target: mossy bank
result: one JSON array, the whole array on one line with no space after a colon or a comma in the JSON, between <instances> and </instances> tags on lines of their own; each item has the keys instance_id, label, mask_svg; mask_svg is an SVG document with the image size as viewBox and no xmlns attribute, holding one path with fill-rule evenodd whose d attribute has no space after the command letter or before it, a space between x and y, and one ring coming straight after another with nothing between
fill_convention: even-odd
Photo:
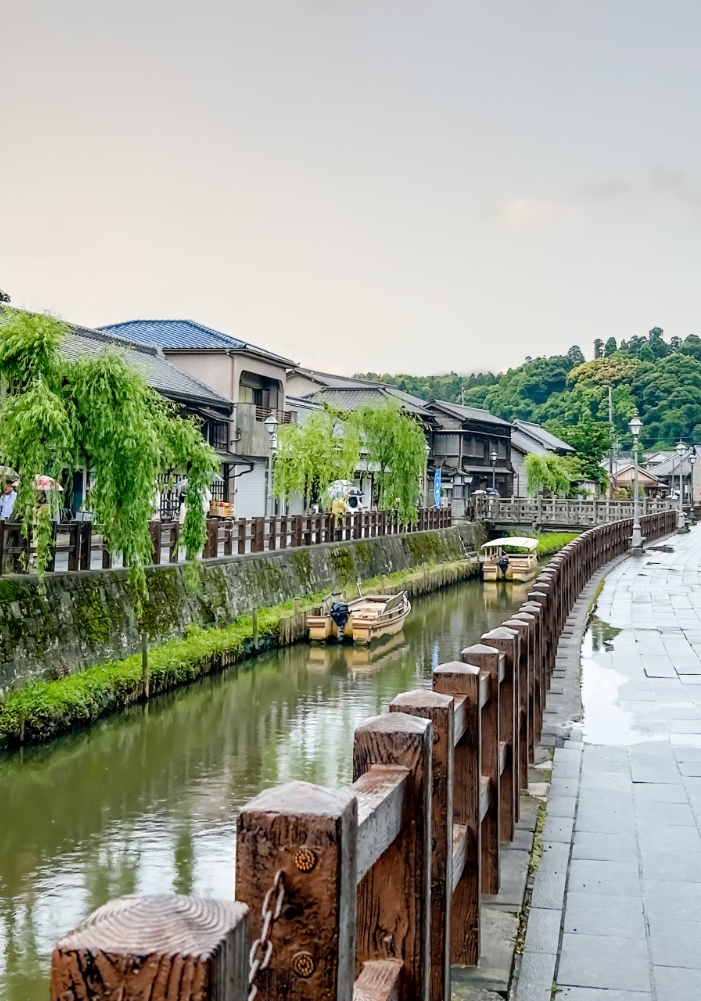
<instances>
[{"instance_id":1,"label":"mossy bank","mask_svg":"<svg viewBox=\"0 0 701 1001\"><path fill-rule=\"evenodd\" d=\"M464 559L467 552L476 550L484 539L479 525L461 525L449 529L349 542L205 561L199 566L194 585L181 566L156 567L146 571L150 596L141 620L155 647L183 636L189 627L226 627L256 608L271 608L301 596L347 587L355 582L424 566L451 563ZM47 575L45 595L40 594L35 576L0 577L0 697L32 681L61 678L101 663L129 657L140 649L141 632L136 613L136 600L125 570L109 570Z\"/></svg>"},{"instance_id":2,"label":"mossy bank","mask_svg":"<svg viewBox=\"0 0 701 1001\"><path fill-rule=\"evenodd\" d=\"M204 628L190 625L183 637L169 640L149 653L147 689L140 653L104 663L56 680L37 681L9 695L0 707L0 746L46 742L72 729L88 725L102 717L203 676L233 666L258 651L287 645L306 639L306 610L318 604L324 592L309 594L298 603L290 600L274 606L257 609L255 626L253 614L244 614L229 626ZM404 570L366 581L368 588L381 587L387 593L405 590L412 596L426 593L467 579L479 573L477 560L464 560L437 564L425 564L413 570ZM355 588L350 585L345 593L349 596Z\"/></svg>"}]
</instances>

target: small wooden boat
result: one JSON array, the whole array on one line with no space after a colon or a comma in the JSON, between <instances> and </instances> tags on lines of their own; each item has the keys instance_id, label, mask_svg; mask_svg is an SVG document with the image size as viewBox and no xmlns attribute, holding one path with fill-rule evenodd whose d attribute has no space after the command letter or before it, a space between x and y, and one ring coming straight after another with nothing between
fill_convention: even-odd
<instances>
[{"instance_id":1,"label":"small wooden boat","mask_svg":"<svg viewBox=\"0 0 701 1001\"><path fill-rule=\"evenodd\" d=\"M355 643L368 644L374 640L399 633L412 607L405 591L392 595L367 595L345 602L336 595L329 596L317 612L307 615L307 623L310 640L324 642L330 639L351 640Z\"/></svg>"},{"instance_id":2,"label":"small wooden boat","mask_svg":"<svg viewBox=\"0 0 701 1001\"><path fill-rule=\"evenodd\" d=\"M525 582L535 577L538 566L538 560L535 552L538 546L538 540L530 537L503 537L487 542L481 547L480 560L482 567L482 576L484 581L496 581L501 580L517 582ZM503 552L506 547L510 549L525 550L525 552L509 553Z\"/></svg>"}]
</instances>

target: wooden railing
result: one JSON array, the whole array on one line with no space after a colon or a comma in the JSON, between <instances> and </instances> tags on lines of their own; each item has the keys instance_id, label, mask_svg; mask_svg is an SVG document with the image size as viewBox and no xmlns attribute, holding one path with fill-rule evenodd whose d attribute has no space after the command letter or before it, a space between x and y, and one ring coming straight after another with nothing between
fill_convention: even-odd
<instances>
[{"instance_id":1,"label":"wooden railing","mask_svg":"<svg viewBox=\"0 0 701 1001\"><path fill-rule=\"evenodd\" d=\"M202 557L211 558L269 551L329 542L371 538L402 533L451 527L450 510L420 509L415 526L401 525L395 512L377 511L361 511L339 517L328 515L302 515L247 519L207 518L207 538ZM115 559L104 547L102 537L93 534L91 522L82 521L54 525L52 559L48 567L49 572L97 569L124 565L120 558ZM22 538L19 523L0 521L0 573L18 572L31 567L36 550L33 541ZM153 546L152 564L178 563L185 557L180 538L181 525L177 522L154 521L149 525Z\"/></svg>"},{"instance_id":2,"label":"wooden railing","mask_svg":"<svg viewBox=\"0 0 701 1001\"><path fill-rule=\"evenodd\" d=\"M553 558L538 578L519 612L461 652L460 660L434 668L431 688L398 694L385 714L368 719L355 730L352 786L337 791L300 781L265 790L243 808L237 819L236 904L174 896L120 898L97 910L86 924L60 941L52 960L52 997L132 1001L147 996L154 1001L216 1001L328 999L335 1001L449 1001L451 964L476 965L480 957L480 894L498 892L500 885L500 843L511 841L519 814L519 792L527 787L560 634L577 597L593 572L630 548L631 520L588 529ZM644 517L642 530L648 541L673 532L677 521L673 511ZM249 934L255 941L249 957Z\"/></svg>"},{"instance_id":3,"label":"wooden railing","mask_svg":"<svg viewBox=\"0 0 701 1001\"><path fill-rule=\"evenodd\" d=\"M498 523L550 527L561 527L584 528L630 518L634 516L633 501L611 501L604 499L587 500L529 498L503 498L479 495L470 499L468 508L471 519ZM667 500L652 500L641 498L638 511L641 516L665 512L675 508L675 502Z\"/></svg>"}]
</instances>

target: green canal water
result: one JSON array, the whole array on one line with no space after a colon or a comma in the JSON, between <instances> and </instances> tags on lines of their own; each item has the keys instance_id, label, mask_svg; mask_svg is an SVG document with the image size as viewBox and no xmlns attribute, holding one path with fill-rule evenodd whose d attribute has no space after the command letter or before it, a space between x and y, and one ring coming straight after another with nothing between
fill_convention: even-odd
<instances>
[{"instance_id":1,"label":"green canal water","mask_svg":"<svg viewBox=\"0 0 701 1001\"><path fill-rule=\"evenodd\" d=\"M244 665L111 717L89 730L65 737L48 746L0 754L0 998L4 1001L47 1001L51 949L58 938L108 899L122 894L172 892L229 898L234 896L235 815L239 807L263 788L299 778L333 787L350 782L353 729L368 716L384 711L397 692L430 685L431 667L457 657L461 649L501 622L524 600L527 586L490 585L472 581L416 600L403 632L377 649L297 646L259 656Z\"/></svg>"}]
</instances>

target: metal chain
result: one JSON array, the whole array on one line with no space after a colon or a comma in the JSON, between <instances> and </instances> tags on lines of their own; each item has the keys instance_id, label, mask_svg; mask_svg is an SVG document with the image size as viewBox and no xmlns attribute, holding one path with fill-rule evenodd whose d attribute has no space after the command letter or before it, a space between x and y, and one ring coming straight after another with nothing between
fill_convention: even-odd
<instances>
[{"instance_id":1,"label":"metal chain","mask_svg":"<svg viewBox=\"0 0 701 1001\"><path fill-rule=\"evenodd\" d=\"M250 964L248 1001L254 1001L258 993L258 988L254 982L259 972L268 966L272 955L273 945L270 937L274 925L280 917L285 897L285 874L280 868L275 875L273 884L267 892L263 902L261 910L262 926L260 936L252 946L249 959ZM274 910L270 909L271 899L276 892L277 896Z\"/></svg>"}]
</instances>

